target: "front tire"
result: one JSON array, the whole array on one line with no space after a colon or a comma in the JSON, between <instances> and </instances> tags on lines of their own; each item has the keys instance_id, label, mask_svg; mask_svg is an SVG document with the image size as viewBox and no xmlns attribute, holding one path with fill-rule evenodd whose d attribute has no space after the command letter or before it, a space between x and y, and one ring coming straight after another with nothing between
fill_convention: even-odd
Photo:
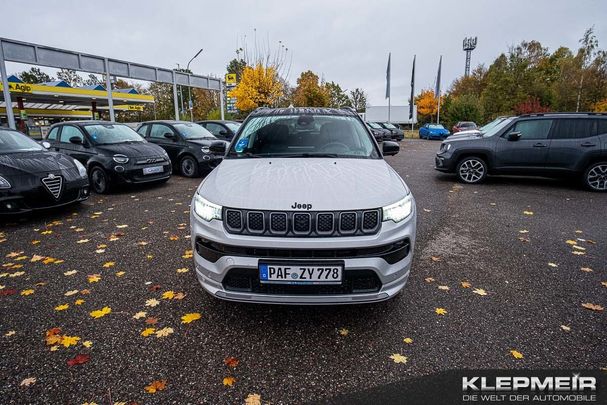
<instances>
[{"instance_id":1,"label":"front tire","mask_svg":"<svg viewBox=\"0 0 607 405\"><path fill-rule=\"evenodd\" d=\"M200 174L199 166L197 161L194 157L190 156L184 156L180 161L180 171L182 175L189 178L198 177Z\"/></svg>"},{"instance_id":2,"label":"front tire","mask_svg":"<svg viewBox=\"0 0 607 405\"><path fill-rule=\"evenodd\" d=\"M607 192L607 162L598 162L590 165L585 172L583 180L587 188L593 191L603 192Z\"/></svg>"},{"instance_id":3,"label":"front tire","mask_svg":"<svg viewBox=\"0 0 607 405\"><path fill-rule=\"evenodd\" d=\"M101 194L105 194L109 192L110 188L109 178L107 174L103 168L99 167L93 167L90 174L90 183L92 188L96 193Z\"/></svg>"},{"instance_id":4,"label":"front tire","mask_svg":"<svg viewBox=\"0 0 607 405\"><path fill-rule=\"evenodd\" d=\"M474 156L470 156L462 159L458 164L456 168L456 173L459 180L465 183L470 184L476 184L480 183L485 180L487 175L488 169L487 165L483 159Z\"/></svg>"}]
</instances>

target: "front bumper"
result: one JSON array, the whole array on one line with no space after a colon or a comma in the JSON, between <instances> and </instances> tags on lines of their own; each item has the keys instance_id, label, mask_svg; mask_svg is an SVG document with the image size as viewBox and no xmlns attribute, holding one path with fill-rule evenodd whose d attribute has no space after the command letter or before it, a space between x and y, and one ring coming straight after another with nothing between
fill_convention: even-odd
<instances>
[{"instance_id":1,"label":"front bumper","mask_svg":"<svg viewBox=\"0 0 607 405\"><path fill-rule=\"evenodd\" d=\"M206 291L217 298L234 301L262 303L307 305L353 304L376 302L386 300L396 295L405 285L409 276L412 260L416 229L416 211L414 206L411 216L399 223L383 222L380 231L373 235L344 237L306 238L283 238L237 235L225 232L222 222L217 220L207 222L202 220L191 210L191 231L192 247L198 281ZM311 253L321 251L327 252L348 249L365 249L399 243L403 241L408 241L407 253L404 257L398 256L397 261L382 258L380 254L361 257L339 257L344 265L344 271L353 277L372 274L380 283L375 291L367 292L363 289L357 292L336 292L330 289L319 288L315 291L295 288L273 289L266 288L235 291L226 284L226 276L235 272L247 272L251 274L258 274L259 261L279 261L294 263L316 264L326 263L328 259L321 259ZM197 250L197 242L202 240L212 242L256 253L243 255L229 254L207 260ZM289 258L276 256L276 251L294 252L310 251L309 259L299 256ZM265 249L273 253L262 253Z\"/></svg>"},{"instance_id":2,"label":"front bumper","mask_svg":"<svg viewBox=\"0 0 607 405\"><path fill-rule=\"evenodd\" d=\"M144 165L127 165L113 164L111 171L111 177L112 181L121 184L137 184L153 182L168 179L172 173L172 167L170 161L166 161L161 163ZM157 166L162 166L163 170L161 173L147 174L143 174L143 169L149 167L154 167Z\"/></svg>"},{"instance_id":3,"label":"front bumper","mask_svg":"<svg viewBox=\"0 0 607 405\"><path fill-rule=\"evenodd\" d=\"M435 158L435 170L448 173L451 173L455 171L455 163L451 157L447 155L445 155L437 154Z\"/></svg>"},{"instance_id":4,"label":"front bumper","mask_svg":"<svg viewBox=\"0 0 607 405\"><path fill-rule=\"evenodd\" d=\"M66 183L58 199L54 199L45 188L41 185L31 188L14 189L6 191L0 192L0 216L5 216L23 214L29 213L33 211L49 209L64 206L83 201L88 199L90 193L88 179L84 178Z\"/></svg>"}]
</instances>

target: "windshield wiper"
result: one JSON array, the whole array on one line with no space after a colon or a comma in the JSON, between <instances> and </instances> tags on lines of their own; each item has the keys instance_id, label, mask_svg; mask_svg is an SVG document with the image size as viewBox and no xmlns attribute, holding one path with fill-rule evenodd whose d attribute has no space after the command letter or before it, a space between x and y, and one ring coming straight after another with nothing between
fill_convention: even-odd
<instances>
[{"instance_id":1,"label":"windshield wiper","mask_svg":"<svg viewBox=\"0 0 607 405\"><path fill-rule=\"evenodd\" d=\"M340 157L340 155L333 153L300 153L298 154L278 154L270 156L272 157L276 157L297 158L312 158L316 157L325 158L336 158Z\"/></svg>"}]
</instances>

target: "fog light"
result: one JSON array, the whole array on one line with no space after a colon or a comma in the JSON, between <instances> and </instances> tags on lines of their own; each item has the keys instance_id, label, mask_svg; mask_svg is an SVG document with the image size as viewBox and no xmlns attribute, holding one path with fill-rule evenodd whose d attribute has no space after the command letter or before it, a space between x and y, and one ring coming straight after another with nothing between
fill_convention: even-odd
<instances>
[{"instance_id":1,"label":"fog light","mask_svg":"<svg viewBox=\"0 0 607 405\"><path fill-rule=\"evenodd\" d=\"M204 155L203 158L203 160L209 160L212 158L208 155Z\"/></svg>"},{"instance_id":2,"label":"fog light","mask_svg":"<svg viewBox=\"0 0 607 405\"><path fill-rule=\"evenodd\" d=\"M121 173L125 171L123 170L125 170L123 166L115 166L114 169L116 172Z\"/></svg>"}]
</instances>

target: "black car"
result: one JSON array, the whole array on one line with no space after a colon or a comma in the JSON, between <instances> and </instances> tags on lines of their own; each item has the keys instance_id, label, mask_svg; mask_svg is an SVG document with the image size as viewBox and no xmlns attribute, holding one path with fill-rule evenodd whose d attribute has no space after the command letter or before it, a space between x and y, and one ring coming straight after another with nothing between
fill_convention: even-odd
<instances>
[{"instance_id":1,"label":"black car","mask_svg":"<svg viewBox=\"0 0 607 405\"><path fill-rule=\"evenodd\" d=\"M402 141L404 138L404 132L393 124L388 122L376 122L376 124L389 131L391 135L391 140Z\"/></svg>"},{"instance_id":2,"label":"black car","mask_svg":"<svg viewBox=\"0 0 607 405\"><path fill-rule=\"evenodd\" d=\"M455 173L463 183L478 183L484 180L488 174L504 174L554 176L570 175L581 176L585 185L590 189L596 191L607 191L607 114L593 113L549 113L545 114L532 114L502 119L488 129L455 136L443 141L435 160L436 170Z\"/></svg>"},{"instance_id":3,"label":"black car","mask_svg":"<svg viewBox=\"0 0 607 405\"><path fill-rule=\"evenodd\" d=\"M39 209L61 206L86 200L89 195L89 182L85 167L79 162L74 159L62 154L50 151L27 136L17 131L1 128L0 133L0 214L16 214L25 213Z\"/></svg>"},{"instance_id":4,"label":"black car","mask_svg":"<svg viewBox=\"0 0 607 405\"><path fill-rule=\"evenodd\" d=\"M181 174L187 177L196 177L211 170L221 162L223 155L211 153L210 148L213 143L225 144L227 148L227 142L218 139L212 134L199 124L186 121L152 121L143 123L136 131L150 142L157 144L167 152L173 164Z\"/></svg>"},{"instance_id":5,"label":"black car","mask_svg":"<svg viewBox=\"0 0 607 405\"><path fill-rule=\"evenodd\" d=\"M388 141L391 140L391 133L389 130L382 128L379 124L372 122L366 122L367 125L378 143L382 142L386 140Z\"/></svg>"},{"instance_id":6,"label":"black car","mask_svg":"<svg viewBox=\"0 0 607 405\"><path fill-rule=\"evenodd\" d=\"M143 139L139 134L126 125L104 121L76 121L74 122L65 122L53 125L49 131L47 139L53 149L66 154L78 160L86 166L93 190L98 193L107 193L114 184L132 184L156 182L167 182L172 172L171 162L166 152L160 147Z\"/></svg>"},{"instance_id":7,"label":"black car","mask_svg":"<svg viewBox=\"0 0 607 405\"><path fill-rule=\"evenodd\" d=\"M235 121L221 120L206 120L197 122L204 127L216 137L219 139L227 141L231 141L234 136L237 132L241 124L241 123Z\"/></svg>"}]
</instances>

